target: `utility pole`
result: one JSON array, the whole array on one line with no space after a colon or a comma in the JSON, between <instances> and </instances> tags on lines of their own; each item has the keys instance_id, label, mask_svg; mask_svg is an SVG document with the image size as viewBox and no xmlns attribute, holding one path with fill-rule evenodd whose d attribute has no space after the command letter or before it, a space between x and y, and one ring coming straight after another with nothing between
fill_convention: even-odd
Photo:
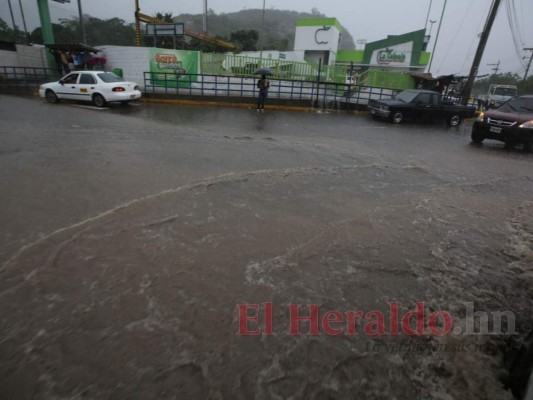
<instances>
[{"instance_id":1,"label":"utility pole","mask_svg":"<svg viewBox=\"0 0 533 400\"><path fill-rule=\"evenodd\" d=\"M208 5L207 0L204 0L204 6L203 25L203 31L206 35L208 32Z\"/></svg>"},{"instance_id":2,"label":"utility pole","mask_svg":"<svg viewBox=\"0 0 533 400\"><path fill-rule=\"evenodd\" d=\"M481 32L480 40L468 78L466 83L461 92L462 101L465 105L468 101L473 85L474 80L478 72L479 65L481 61L486 44L493 24L498 11L501 0L494 0L487 20L482 33Z\"/></svg>"},{"instance_id":3,"label":"utility pole","mask_svg":"<svg viewBox=\"0 0 533 400\"><path fill-rule=\"evenodd\" d=\"M523 80L524 82L527 78L527 77L529 70L530 67L533 59L533 48L525 48L522 50L526 51L530 51L531 53L530 59L529 60L528 65L525 72Z\"/></svg>"},{"instance_id":4,"label":"utility pole","mask_svg":"<svg viewBox=\"0 0 533 400\"><path fill-rule=\"evenodd\" d=\"M82 9L81 0L78 0L78 7L80 24L82 36L82 42L83 44L87 44L86 35L84 26Z\"/></svg>"},{"instance_id":5,"label":"utility pole","mask_svg":"<svg viewBox=\"0 0 533 400\"><path fill-rule=\"evenodd\" d=\"M497 74L500 69L499 66L500 64L500 60L497 61L499 62L491 64L487 64L487 66L492 66L496 67L491 69L494 71L494 74Z\"/></svg>"}]
</instances>

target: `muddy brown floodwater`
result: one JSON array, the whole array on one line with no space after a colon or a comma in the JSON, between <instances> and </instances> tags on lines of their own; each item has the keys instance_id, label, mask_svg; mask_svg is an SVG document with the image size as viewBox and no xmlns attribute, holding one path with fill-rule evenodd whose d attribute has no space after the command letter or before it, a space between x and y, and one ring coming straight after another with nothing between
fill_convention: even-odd
<instances>
[{"instance_id":1,"label":"muddy brown floodwater","mask_svg":"<svg viewBox=\"0 0 533 400\"><path fill-rule=\"evenodd\" d=\"M48 105L38 100L0 97L0 110L6 121L2 129L1 173L7 182L1 202L5 244L0 284L0 398L15 399L513 399L509 384L512 347L531 330L533 267L533 157L489 143L478 148L469 144L469 123L453 130L441 126L407 125L398 127L359 116L268 112L258 115L248 110L207 109L146 105L97 111L68 104ZM499 311L506 315L502 328L490 318ZM27 108L25 122L17 121L17 110ZM482 333L482 315L489 315L488 331ZM42 165L39 174L27 165ZM477 311L473 326L468 314Z\"/></svg>"}]
</instances>

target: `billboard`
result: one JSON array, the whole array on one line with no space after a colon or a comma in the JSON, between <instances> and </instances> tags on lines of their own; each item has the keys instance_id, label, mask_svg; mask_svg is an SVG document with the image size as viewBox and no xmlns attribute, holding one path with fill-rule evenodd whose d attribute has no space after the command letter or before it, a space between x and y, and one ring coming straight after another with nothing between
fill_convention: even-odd
<instances>
[{"instance_id":1,"label":"billboard","mask_svg":"<svg viewBox=\"0 0 533 400\"><path fill-rule=\"evenodd\" d=\"M150 51L150 68L152 83L157 86L188 88L192 82L198 82L200 52L196 51L177 50L169 49L152 48Z\"/></svg>"}]
</instances>

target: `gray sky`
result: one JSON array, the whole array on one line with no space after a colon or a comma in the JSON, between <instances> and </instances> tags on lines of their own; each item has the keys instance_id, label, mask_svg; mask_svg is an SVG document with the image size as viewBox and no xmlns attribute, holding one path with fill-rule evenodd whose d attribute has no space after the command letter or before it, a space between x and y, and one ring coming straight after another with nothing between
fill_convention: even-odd
<instances>
[{"instance_id":1,"label":"gray sky","mask_svg":"<svg viewBox=\"0 0 533 400\"><path fill-rule=\"evenodd\" d=\"M432 30L432 38L428 48L432 51L445 0L301 0L265 0L267 12L271 8L310 12L314 7L329 17L336 17L355 39L373 41L382 39L389 35L397 35L424 28L429 10L429 19L435 21ZM482 31L492 0L448 0L431 70L434 75L453 73L466 75L469 71L479 39L477 35ZM533 16L533 0L503 0L480 67L480 74L490 74L494 67L486 64L494 64L500 61L500 72L512 72L524 76L526 60L520 59L524 54L522 47L533 47L533 26L527 16ZM133 23L134 0L82 0L83 13L104 19L117 17ZM203 0L139 0L142 13L152 15L158 12L172 12L174 16L183 13L197 14L203 12ZM238 11L247 8L262 8L264 0L208 0L208 7L218 13ZM52 19L78 17L77 0L72 0L70 4L63 4L49 1ZM29 30L39 25L36 0L21 0ZM11 26L11 19L6 0L0 0L0 16ZM11 0L14 11L16 23L22 28L19 0ZM511 30L508 14L508 7L516 9L516 18L512 18L516 36L516 46Z\"/></svg>"}]
</instances>

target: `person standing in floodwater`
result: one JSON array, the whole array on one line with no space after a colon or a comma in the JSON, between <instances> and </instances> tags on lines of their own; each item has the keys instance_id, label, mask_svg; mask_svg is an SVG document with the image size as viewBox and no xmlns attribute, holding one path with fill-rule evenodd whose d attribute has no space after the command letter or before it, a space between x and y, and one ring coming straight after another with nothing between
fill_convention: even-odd
<instances>
[{"instance_id":1,"label":"person standing in floodwater","mask_svg":"<svg viewBox=\"0 0 533 400\"><path fill-rule=\"evenodd\" d=\"M268 91L270 86L270 83L266 77L266 75L262 75L261 79L257 81L257 87L259 90L259 94L257 107L257 111L262 110L260 111L264 111L264 107L266 99L268 95Z\"/></svg>"}]
</instances>

